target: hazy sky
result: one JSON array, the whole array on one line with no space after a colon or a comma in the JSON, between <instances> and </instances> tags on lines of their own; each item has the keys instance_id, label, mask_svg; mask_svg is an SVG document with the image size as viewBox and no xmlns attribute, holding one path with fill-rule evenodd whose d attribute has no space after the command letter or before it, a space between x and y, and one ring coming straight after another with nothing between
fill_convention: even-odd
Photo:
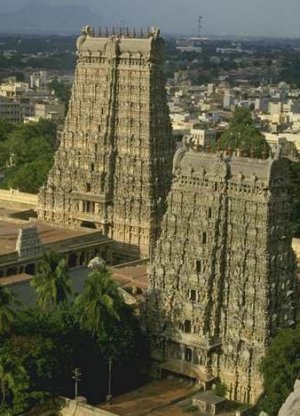
<instances>
[{"instance_id":1,"label":"hazy sky","mask_svg":"<svg viewBox=\"0 0 300 416\"><path fill-rule=\"evenodd\" d=\"M11 11L28 3L33 3L57 5L63 5L78 4L85 5L95 12L106 24L114 24L121 21L126 25L160 25L162 32L177 33L196 33L198 15L203 15L203 34L241 34L279 36L300 36L300 26L299 22L300 12L300 0L80 0L0 0L1 12Z\"/></svg>"}]
</instances>

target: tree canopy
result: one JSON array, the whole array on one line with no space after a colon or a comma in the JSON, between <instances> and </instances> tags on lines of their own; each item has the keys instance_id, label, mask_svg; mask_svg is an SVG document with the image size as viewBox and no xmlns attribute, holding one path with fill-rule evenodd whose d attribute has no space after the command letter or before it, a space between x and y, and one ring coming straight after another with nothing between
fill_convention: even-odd
<instances>
[{"instance_id":1,"label":"tree canopy","mask_svg":"<svg viewBox=\"0 0 300 416\"><path fill-rule=\"evenodd\" d=\"M71 97L71 85L60 82L56 79L55 79L48 86L50 91L54 91L56 97L60 99L61 101L65 103L66 109L67 110L68 109L69 101Z\"/></svg>"},{"instance_id":2,"label":"tree canopy","mask_svg":"<svg viewBox=\"0 0 300 416\"><path fill-rule=\"evenodd\" d=\"M261 369L264 380L264 388L265 392L260 404L261 409L268 413L269 416L277 416L279 410L281 406L292 391L296 379L300 377L300 326L298 325L296 329L289 329L283 330L273 339L265 357L262 359Z\"/></svg>"},{"instance_id":3,"label":"tree canopy","mask_svg":"<svg viewBox=\"0 0 300 416\"><path fill-rule=\"evenodd\" d=\"M36 274L31 282L31 284L36 291L38 299L38 303L41 308L46 310L55 308L59 304L67 301L72 292L71 287L69 271L64 257L54 252L45 252L41 262L39 265L39 271L37 275Z\"/></svg>"},{"instance_id":4,"label":"tree canopy","mask_svg":"<svg viewBox=\"0 0 300 416\"><path fill-rule=\"evenodd\" d=\"M255 157L262 157L264 153L268 153L269 147L264 137L259 130L255 127L250 110L242 107L236 107L228 129L223 133L218 143L218 144L222 150L241 150L246 155L251 155Z\"/></svg>"},{"instance_id":5,"label":"tree canopy","mask_svg":"<svg viewBox=\"0 0 300 416\"><path fill-rule=\"evenodd\" d=\"M0 118L0 173L5 176L0 182L0 187L6 189L11 187L26 192L37 193L40 187L45 181L49 171L53 163L53 158L56 145L56 124L50 121L42 119L37 123L30 123L26 124L18 123L12 123Z\"/></svg>"},{"instance_id":6,"label":"tree canopy","mask_svg":"<svg viewBox=\"0 0 300 416\"><path fill-rule=\"evenodd\" d=\"M119 310L123 302L121 299L116 283L112 280L109 272L106 266L102 266L91 271L87 278L82 294L79 295L76 301L78 306L82 311L80 322L85 329L91 332L93 336L101 336L105 331L107 324L120 319L119 314Z\"/></svg>"},{"instance_id":7,"label":"tree canopy","mask_svg":"<svg viewBox=\"0 0 300 416\"><path fill-rule=\"evenodd\" d=\"M4 286L0 285L0 336L6 334L11 330L13 325L16 318L16 313L13 307L17 304L17 300L10 290Z\"/></svg>"},{"instance_id":8,"label":"tree canopy","mask_svg":"<svg viewBox=\"0 0 300 416\"><path fill-rule=\"evenodd\" d=\"M80 394L86 397L90 403L98 403L104 399L107 393L108 358L113 359L113 393L122 393L140 383L142 375L140 370L147 364L148 348L132 309L126 306L116 284L112 280L105 266L100 270L93 270L87 280L81 298L77 301L71 297L67 303L65 301L70 291L64 289L68 281L68 271L60 256L53 253L46 255L40 271L40 276L33 286L38 292L38 296L43 293L41 305L46 308L19 309L14 315L14 325L2 334L0 346L0 415L14 416L44 404L53 396L62 395L73 398L74 390L72 371L76 368L81 368L82 380L79 387ZM3 303L12 309L15 301L10 297ZM92 309L85 310L90 300L95 307L95 315ZM49 284L44 285L46 276Z\"/></svg>"}]
</instances>

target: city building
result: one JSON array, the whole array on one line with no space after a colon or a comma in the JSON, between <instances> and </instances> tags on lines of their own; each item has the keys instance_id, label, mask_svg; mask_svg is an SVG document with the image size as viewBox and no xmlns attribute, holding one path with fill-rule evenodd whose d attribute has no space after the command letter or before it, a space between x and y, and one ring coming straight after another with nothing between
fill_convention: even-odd
<instances>
[{"instance_id":1,"label":"city building","mask_svg":"<svg viewBox=\"0 0 300 416\"><path fill-rule=\"evenodd\" d=\"M207 129L201 128L201 125L194 125L190 132L190 136L189 137L192 141L195 146L208 147L212 146L216 141L216 130L212 129Z\"/></svg>"},{"instance_id":2,"label":"city building","mask_svg":"<svg viewBox=\"0 0 300 416\"><path fill-rule=\"evenodd\" d=\"M235 95L229 90L225 90L224 94L223 103L223 107L226 108L230 108L236 104L237 102Z\"/></svg>"},{"instance_id":3,"label":"city building","mask_svg":"<svg viewBox=\"0 0 300 416\"><path fill-rule=\"evenodd\" d=\"M10 121L11 122L18 122L22 121L22 117L21 106L19 102L16 102L8 98L1 96L0 97L0 118L4 118Z\"/></svg>"},{"instance_id":4,"label":"city building","mask_svg":"<svg viewBox=\"0 0 300 416\"><path fill-rule=\"evenodd\" d=\"M255 99L255 104L254 108L256 111L260 111L266 113L267 113L269 109L269 105L270 99L267 97L259 97Z\"/></svg>"},{"instance_id":5,"label":"city building","mask_svg":"<svg viewBox=\"0 0 300 416\"><path fill-rule=\"evenodd\" d=\"M52 78L48 73L47 71L40 71L36 72L33 72L30 76L29 84L32 89L36 88L37 89L43 88L47 88L48 84L51 82Z\"/></svg>"},{"instance_id":6,"label":"city building","mask_svg":"<svg viewBox=\"0 0 300 416\"><path fill-rule=\"evenodd\" d=\"M65 116L65 105L64 103L57 100L53 100L51 101L47 101L39 102L35 103L34 110L34 116L36 119L45 118L54 120L59 122L63 120Z\"/></svg>"},{"instance_id":7,"label":"city building","mask_svg":"<svg viewBox=\"0 0 300 416\"><path fill-rule=\"evenodd\" d=\"M0 84L0 96L2 96L8 98L16 99L20 97L25 94L28 90L28 88L29 88L27 83L10 81L10 82Z\"/></svg>"}]
</instances>

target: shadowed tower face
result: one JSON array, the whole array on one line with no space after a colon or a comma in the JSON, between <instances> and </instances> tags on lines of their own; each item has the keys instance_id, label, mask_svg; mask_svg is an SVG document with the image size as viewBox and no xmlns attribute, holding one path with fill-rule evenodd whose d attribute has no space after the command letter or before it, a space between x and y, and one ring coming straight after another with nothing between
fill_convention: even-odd
<instances>
[{"instance_id":1,"label":"shadowed tower face","mask_svg":"<svg viewBox=\"0 0 300 416\"><path fill-rule=\"evenodd\" d=\"M137 255L148 256L156 238L171 180L171 167L174 149L167 105L163 68L164 60L163 56L164 42L160 37L158 29L152 29L146 37L138 38L128 35L115 35L104 37L95 37L91 27L85 27L77 41L78 59L70 104L54 165L50 172L46 185L40 190L39 201L39 218L45 221L72 227L84 226L99 229L119 243L119 248L126 256Z\"/></svg>"},{"instance_id":2,"label":"shadowed tower face","mask_svg":"<svg viewBox=\"0 0 300 416\"><path fill-rule=\"evenodd\" d=\"M177 152L174 159L174 179L168 198L168 206L162 222L161 234L158 240L150 271L150 289L147 307L148 331L152 334L153 355L162 371L176 373L196 379L207 389L219 380L227 386L229 399L255 403L263 391L260 361L265 354L271 339L281 328L289 328L295 324L298 303L295 255L291 247L292 237L290 225L291 203L290 205L288 161L278 155L273 159L252 159L243 157L199 152L193 142L187 142Z\"/></svg>"}]
</instances>

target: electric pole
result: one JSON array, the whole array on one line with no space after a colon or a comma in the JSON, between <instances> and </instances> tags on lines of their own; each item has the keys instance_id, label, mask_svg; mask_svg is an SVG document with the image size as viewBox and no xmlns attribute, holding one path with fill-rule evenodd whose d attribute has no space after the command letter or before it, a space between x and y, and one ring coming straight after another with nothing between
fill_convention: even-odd
<instances>
[{"instance_id":1,"label":"electric pole","mask_svg":"<svg viewBox=\"0 0 300 416\"><path fill-rule=\"evenodd\" d=\"M111 387L112 381L112 358L109 358L108 363L108 371L109 369L108 378L108 395L106 397L107 402L110 404L112 399L112 391Z\"/></svg>"},{"instance_id":2,"label":"electric pole","mask_svg":"<svg viewBox=\"0 0 300 416\"><path fill-rule=\"evenodd\" d=\"M82 375L80 370L81 369L77 368L73 371L73 377L72 377L75 383L75 400L78 396L78 385L81 380L81 375Z\"/></svg>"}]
</instances>

